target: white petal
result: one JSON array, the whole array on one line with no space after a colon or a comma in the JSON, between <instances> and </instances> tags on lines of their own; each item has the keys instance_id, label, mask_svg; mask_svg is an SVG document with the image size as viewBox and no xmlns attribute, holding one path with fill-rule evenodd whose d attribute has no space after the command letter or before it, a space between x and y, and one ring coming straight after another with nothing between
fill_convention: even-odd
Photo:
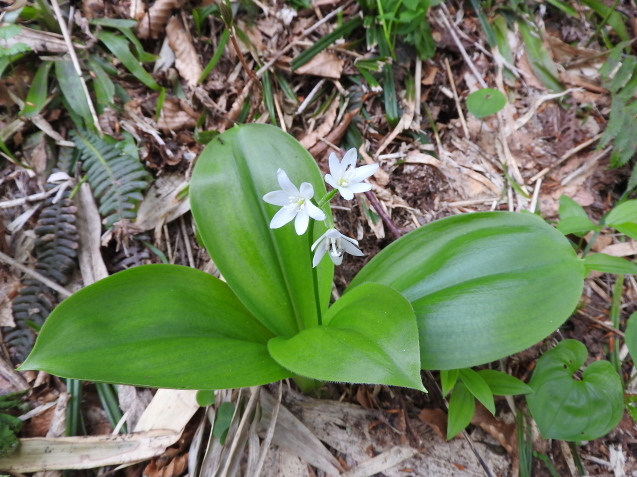
<instances>
[{"instance_id":1,"label":"white petal","mask_svg":"<svg viewBox=\"0 0 637 477\"><path fill-rule=\"evenodd\" d=\"M349 200L353 199L354 195L352 191L347 188L338 188L339 191L344 200Z\"/></svg>"},{"instance_id":2,"label":"white petal","mask_svg":"<svg viewBox=\"0 0 637 477\"><path fill-rule=\"evenodd\" d=\"M355 170L352 178L352 182L359 182L371 176L378 170L379 166L378 164L372 164L368 165L362 166Z\"/></svg>"},{"instance_id":3,"label":"white petal","mask_svg":"<svg viewBox=\"0 0 637 477\"><path fill-rule=\"evenodd\" d=\"M303 235L306 231L308 227L309 221L309 217L307 211L303 206L296 216L295 224L295 228L297 235Z\"/></svg>"},{"instance_id":4,"label":"white petal","mask_svg":"<svg viewBox=\"0 0 637 477\"><path fill-rule=\"evenodd\" d=\"M336 189L337 187L337 182L332 175L328 174L326 174L325 177L325 182L329 184L331 186Z\"/></svg>"},{"instance_id":5,"label":"white petal","mask_svg":"<svg viewBox=\"0 0 637 477\"><path fill-rule=\"evenodd\" d=\"M370 184L366 183L356 183L348 185L348 189L350 190L354 193L360 193L365 192L371 190L372 186Z\"/></svg>"},{"instance_id":6,"label":"white petal","mask_svg":"<svg viewBox=\"0 0 637 477\"><path fill-rule=\"evenodd\" d=\"M343 257L342 255L336 256L329 254L330 257L334 264L338 266L339 265L342 263Z\"/></svg>"},{"instance_id":7,"label":"white petal","mask_svg":"<svg viewBox=\"0 0 637 477\"><path fill-rule=\"evenodd\" d=\"M279 206L284 206L290 204L289 196L283 190L276 191L270 192L263 196L263 200L268 203Z\"/></svg>"},{"instance_id":8,"label":"white petal","mask_svg":"<svg viewBox=\"0 0 637 477\"><path fill-rule=\"evenodd\" d=\"M329 231L333 229L331 229L327 231L322 235L313 243L311 247L311 251L314 251L316 248L320 243L322 241L325 239Z\"/></svg>"},{"instance_id":9,"label":"white petal","mask_svg":"<svg viewBox=\"0 0 637 477\"><path fill-rule=\"evenodd\" d=\"M294 196L296 197L300 196L299 190L292 183L286 173L282 169L278 169L277 174L277 179L282 190L290 196Z\"/></svg>"},{"instance_id":10,"label":"white petal","mask_svg":"<svg viewBox=\"0 0 637 477\"><path fill-rule=\"evenodd\" d=\"M337 157L335 153L332 152L329 157L329 164L330 174L333 176L338 177L342 174L341 165L341 164Z\"/></svg>"},{"instance_id":11,"label":"white petal","mask_svg":"<svg viewBox=\"0 0 637 477\"><path fill-rule=\"evenodd\" d=\"M314 219L318 221L322 221L325 220L326 216L324 212L312 203L308 201L305 204L307 211L308 215Z\"/></svg>"},{"instance_id":12,"label":"white petal","mask_svg":"<svg viewBox=\"0 0 637 477\"><path fill-rule=\"evenodd\" d=\"M314 195L313 185L307 182L303 182L300 187L300 195L309 201Z\"/></svg>"},{"instance_id":13,"label":"white petal","mask_svg":"<svg viewBox=\"0 0 637 477\"><path fill-rule=\"evenodd\" d=\"M314 255L312 265L313 263L313 268L317 266L320 262L324 256L327 250L327 249L324 244L321 244L318 249ZM312 249L313 251L314 247L314 245Z\"/></svg>"},{"instance_id":14,"label":"white petal","mask_svg":"<svg viewBox=\"0 0 637 477\"><path fill-rule=\"evenodd\" d=\"M293 205L288 205L279 210L272 219L270 224L270 228L274 229L279 228L293 220L297 213L297 206Z\"/></svg>"},{"instance_id":15,"label":"white petal","mask_svg":"<svg viewBox=\"0 0 637 477\"><path fill-rule=\"evenodd\" d=\"M360 250L352 243L349 241L347 237L344 237L344 240L341 241L341 246L344 251L349 254L355 256L364 256L364 253Z\"/></svg>"},{"instance_id":16,"label":"white petal","mask_svg":"<svg viewBox=\"0 0 637 477\"><path fill-rule=\"evenodd\" d=\"M355 167L357 160L357 151L354 147L348 151L347 152L344 156L341 163L342 171L344 171L348 169L348 167Z\"/></svg>"}]
</instances>

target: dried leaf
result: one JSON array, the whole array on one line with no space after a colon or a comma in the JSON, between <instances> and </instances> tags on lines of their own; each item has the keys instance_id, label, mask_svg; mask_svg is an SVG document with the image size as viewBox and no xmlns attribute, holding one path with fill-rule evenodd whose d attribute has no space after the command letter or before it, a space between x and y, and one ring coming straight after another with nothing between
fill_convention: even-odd
<instances>
[{"instance_id":1,"label":"dried leaf","mask_svg":"<svg viewBox=\"0 0 637 477\"><path fill-rule=\"evenodd\" d=\"M103 16L105 8L103 0L83 0L82 5L82 12L86 18L99 18Z\"/></svg>"},{"instance_id":2,"label":"dried leaf","mask_svg":"<svg viewBox=\"0 0 637 477\"><path fill-rule=\"evenodd\" d=\"M437 408L435 409L422 409L418 416L421 421L430 426L435 433L442 439L446 439L447 429L447 414L442 410Z\"/></svg>"},{"instance_id":3,"label":"dried leaf","mask_svg":"<svg viewBox=\"0 0 637 477\"><path fill-rule=\"evenodd\" d=\"M171 48L175 54L175 65L182 78L186 80L190 87L194 87L197 83L202 73L203 69L200 63L199 56L192 43L192 39L188 33L184 28L181 21L178 17L173 16L168 23L166 30L167 37Z\"/></svg>"},{"instance_id":4,"label":"dried leaf","mask_svg":"<svg viewBox=\"0 0 637 477\"><path fill-rule=\"evenodd\" d=\"M170 97L165 100L159 119L157 123L160 129L165 132L176 131L184 129L193 129L196 124L196 115L192 115L192 109L182 104L183 103L179 99ZM179 60L177 60L177 64L179 65Z\"/></svg>"},{"instance_id":5,"label":"dried leaf","mask_svg":"<svg viewBox=\"0 0 637 477\"><path fill-rule=\"evenodd\" d=\"M334 79L340 79L343 70L344 62L334 53L323 51L315 56L308 62L297 69L296 73L301 74L319 76Z\"/></svg>"},{"instance_id":6,"label":"dried leaf","mask_svg":"<svg viewBox=\"0 0 637 477\"><path fill-rule=\"evenodd\" d=\"M173 9L179 8L181 0L157 0L150 8L142 18L138 24L137 29L137 36L141 39L157 39L164 30L167 25Z\"/></svg>"},{"instance_id":7,"label":"dried leaf","mask_svg":"<svg viewBox=\"0 0 637 477\"><path fill-rule=\"evenodd\" d=\"M499 421L480 403L476 403L476 408L471 423L478 426L498 441L506 450L509 454L514 455L517 453L517 437L515 424L509 424Z\"/></svg>"}]
</instances>

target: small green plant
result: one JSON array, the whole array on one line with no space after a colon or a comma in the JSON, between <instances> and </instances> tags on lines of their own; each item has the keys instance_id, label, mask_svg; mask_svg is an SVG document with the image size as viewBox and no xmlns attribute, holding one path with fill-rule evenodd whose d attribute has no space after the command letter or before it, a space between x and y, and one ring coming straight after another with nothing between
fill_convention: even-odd
<instances>
[{"instance_id":1,"label":"small green plant","mask_svg":"<svg viewBox=\"0 0 637 477\"><path fill-rule=\"evenodd\" d=\"M23 413L25 406L19 401L26 392L15 392L0 397L0 458L7 456L17 449L19 441L16 435L21 429L22 425L22 421L11 415L4 413L4 411L8 411L14 408L18 409Z\"/></svg>"},{"instance_id":2,"label":"small green plant","mask_svg":"<svg viewBox=\"0 0 637 477\"><path fill-rule=\"evenodd\" d=\"M499 372L467 370L525 349L552 333L569 315L580 298L586 268L562 234L533 214L490 212L449 217L429 224L402 237L374 257L353 280L341 298L330 304L334 268L346 255L362 256L357 242L336 229L328 202L338 193L346 200L370 188L363 180L375 172L376 166L356 167L356 150L349 151L342 160L331 154L328 174L323 178L314 160L296 140L276 127L252 124L233 128L210 141L193 170L190 197L198 234L227 283L195 269L171 265L148 265L125 270L79 291L56 308L43 326L34 349L20 369L41 369L63 377L146 386L204 390L252 386L289 378L387 384L423 390L420 369L448 370L445 389L454 388L451 400L465 403L458 408L468 410L475 397L493 411L493 394L527 393L528 386ZM327 193L325 181L334 189Z\"/></svg>"},{"instance_id":3,"label":"small green plant","mask_svg":"<svg viewBox=\"0 0 637 477\"><path fill-rule=\"evenodd\" d=\"M503 109L507 101L505 96L500 90L489 88L484 88L471 93L467 98L466 103L468 111L479 119L489 116L498 112Z\"/></svg>"}]
</instances>

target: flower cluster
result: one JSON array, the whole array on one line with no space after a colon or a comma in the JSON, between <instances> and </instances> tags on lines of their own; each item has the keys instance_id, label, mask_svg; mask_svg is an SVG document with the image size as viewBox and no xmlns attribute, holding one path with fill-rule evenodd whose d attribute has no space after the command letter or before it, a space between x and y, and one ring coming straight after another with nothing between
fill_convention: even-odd
<instances>
[{"instance_id":1,"label":"flower cluster","mask_svg":"<svg viewBox=\"0 0 637 477\"><path fill-rule=\"evenodd\" d=\"M334 152L329 155L329 165L330 173L325 175L325 182L335 189L319 201L318 205L313 202L314 190L310 183L304 182L297 188L282 169L277 170L277 179L281 190L270 192L263 197L264 201L270 204L282 207L274 216L270 223L270 228L274 229L279 228L294 220L295 230L298 235L303 235L307 230L310 218L320 221L326 221L327 231L311 246L311 251L315 252L313 259L313 267L316 267L327 252L335 265L341 265L344 252L357 256L364 255L359 249L357 241L343 235L334 228L331 220L321 209L334 195L337 190L345 200L353 200L354 194L371 190L371 185L362 181L373 175L379 169L377 164L356 167L357 156L356 149L350 149L340 162Z\"/></svg>"}]
</instances>

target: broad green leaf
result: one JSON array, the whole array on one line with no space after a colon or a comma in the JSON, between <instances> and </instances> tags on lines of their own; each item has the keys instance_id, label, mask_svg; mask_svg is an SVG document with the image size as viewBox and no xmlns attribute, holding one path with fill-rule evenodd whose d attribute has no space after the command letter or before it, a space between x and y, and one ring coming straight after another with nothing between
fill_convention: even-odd
<instances>
[{"instance_id":1,"label":"broad green leaf","mask_svg":"<svg viewBox=\"0 0 637 477\"><path fill-rule=\"evenodd\" d=\"M578 216L570 216L561 220L557 225L557 229L565 235L571 234L575 234L580 236L598 228L590 219Z\"/></svg>"},{"instance_id":2,"label":"broad green leaf","mask_svg":"<svg viewBox=\"0 0 637 477\"><path fill-rule=\"evenodd\" d=\"M245 308L223 282L201 271L174 265L146 265L123 271L80 290L60 304L47 319L36 342L34 349L20 369L42 370L63 377L144 386L183 389L218 389L251 386L272 382L292 376L268 356L266 343L272 336Z\"/></svg>"},{"instance_id":3,"label":"broad green leaf","mask_svg":"<svg viewBox=\"0 0 637 477\"><path fill-rule=\"evenodd\" d=\"M447 435L447 441L454 437L467 427L470 423L475 411L475 398L463 383L459 381L453 389L449 402L448 416Z\"/></svg>"},{"instance_id":4,"label":"broad green leaf","mask_svg":"<svg viewBox=\"0 0 637 477\"><path fill-rule=\"evenodd\" d=\"M588 215L581 205L571 198L565 195L561 195L559 199L559 214L561 221L570 217L575 217L584 218L588 219Z\"/></svg>"},{"instance_id":5,"label":"broad green leaf","mask_svg":"<svg viewBox=\"0 0 637 477\"><path fill-rule=\"evenodd\" d=\"M532 70L539 80L548 88L554 91L560 92L565 89L558 78L558 73L552 58L539 37L537 31L532 32L530 27L523 19L518 22L519 29L524 43L526 53Z\"/></svg>"},{"instance_id":6,"label":"broad green leaf","mask_svg":"<svg viewBox=\"0 0 637 477\"><path fill-rule=\"evenodd\" d=\"M440 370L440 376L442 392L443 396L445 396L452 390L456 383L459 375L459 370L455 369L451 369L449 370Z\"/></svg>"},{"instance_id":7,"label":"broad green leaf","mask_svg":"<svg viewBox=\"0 0 637 477\"><path fill-rule=\"evenodd\" d=\"M623 414L623 390L620 378L609 361L595 361L585 369L579 381L572 376L585 364L588 354L586 347L581 342L574 340L565 340L553 349L545 353L539 360L529 385L535 392L526 396L529 408L544 438L559 439L569 441L582 441L595 439L604 436L618 424Z\"/></svg>"},{"instance_id":8,"label":"broad green leaf","mask_svg":"<svg viewBox=\"0 0 637 477\"><path fill-rule=\"evenodd\" d=\"M613 226L617 231L633 239L633 240L637 240L637 223L631 222L626 223Z\"/></svg>"},{"instance_id":9,"label":"broad green leaf","mask_svg":"<svg viewBox=\"0 0 637 477\"><path fill-rule=\"evenodd\" d=\"M290 339L274 338L267 344L271 355L281 365L296 374L318 380L395 385L425 391L420 376L418 334L415 316L409 302L399 293L383 285L370 283L362 285L335 302L325 315L323 325L306 329Z\"/></svg>"},{"instance_id":10,"label":"broad green leaf","mask_svg":"<svg viewBox=\"0 0 637 477\"><path fill-rule=\"evenodd\" d=\"M193 171L190 190L191 206L200 236L206 248L229 285L246 307L269 329L277 336L290 337L305 328L318 324L314 287L313 271L317 271L321 308L326 310L329 302L334 267L330 260L323 260L316 269L312 269L310 245L326 231L323 223L312 221L314 227L313 236L308 232L301 236L297 235L292 222L278 229L269 228L270 221L280 208L266 203L262 198L266 193L280 189L277 180L277 169L283 169L297 188L303 182L312 183L317 200L326 193L321 174L312 156L292 137L274 126L251 124L235 127L213 139L201 154Z\"/></svg>"},{"instance_id":11,"label":"broad green leaf","mask_svg":"<svg viewBox=\"0 0 637 477\"><path fill-rule=\"evenodd\" d=\"M612 209L606 216L603 223L608 226L614 226L623 224L629 222L637 222L637 200L628 200L623 202Z\"/></svg>"},{"instance_id":12,"label":"broad green leaf","mask_svg":"<svg viewBox=\"0 0 637 477\"><path fill-rule=\"evenodd\" d=\"M506 105L506 97L500 90L489 88L484 88L471 93L467 98L466 102L467 108L471 114L480 119L489 116L498 112Z\"/></svg>"},{"instance_id":13,"label":"broad green leaf","mask_svg":"<svg viewBox=\"0 0 637 477\"><path fill-rule=\"evenodd\" d=\"M400 238L378 254L363 268L348 287L347 292L366 282L382 283L400 292L412 303L418 319L422 368L427 369L449 369L470 367L499 359L522 350L536 343L554 331L566 320L577 304L583 288L584 266L564 236L535 215L504 212L486 212L449 217L426 225Z\"/></svg>"},{"instance_id":14,"label":"broad green leaf","mask_svg":"<svg viewBox=\"0 0 637 477\"><path fill-rule=\"evenodd\" d=\"M48 93L48 76L52 63L49 61L44 61L39 67L32 82L21 114L27 117L31 117L40 113L45 105Z\"/></svg>"},{"instance_id":15,"label":"broad green leaf","mask_svg":"<svg viewBox=\"0 0 637 477\"><path fill-rule=\"evenodd\" d=\"M479 401L493 414L495 414L495 405L492 391L488 385L477 372L467 368L459 370L459 376L462 381L471 394Z\"/></svg>"},{"instance_id":16,"label":"broad green leaf","mask_svg":"<svg viewBox=\"0 0 637 477\"><path fill-rule=\"evenodd\" d=\"M494 395L507 396L512 395L527 394L534 391L526 384L520 380L506 373L500 371L487 369L478 371L478 373L488 385Z\"/></svg>"},{"instance_id":17,"label":"broad green leaf","mask_svg":"<svg viewBox=\"0 0 637 477\"><path fill-rule=\"evenodd\" d=\"M97 33L97 38L104 43L111 52L136 78L148 87L156 91L160 91L160 87L152 77L141 65L131 52L129 46L129 42L125 39L121 37L105 31L101 31Z\"/></svg>"},{"instance_id":18,"label":"broad green leaf","mask_svg":"<svg viewBox=\"0 0 637 477\"><path fill-rule=\"evenodd\" d=\"M80 79L70 59L62 59L55 61L55 68L56 76L61 91L70 109L83 120L85 125L89 127L93 127L93 120L89 105Z\"/></svg>"},{"instance_id":19,"label":"broad green leaf","mask_svg":"<svg viewBox=\"0 0 637 477\"><path fill-rule=\"evenodd\" d=\"M587 270L597 270L605 273L622 274L637 274L637 264L620 257L616 257L601 253L597 253L595 254L587 255L584 260L585 266Z\"/></svg>"}]
</instances>

